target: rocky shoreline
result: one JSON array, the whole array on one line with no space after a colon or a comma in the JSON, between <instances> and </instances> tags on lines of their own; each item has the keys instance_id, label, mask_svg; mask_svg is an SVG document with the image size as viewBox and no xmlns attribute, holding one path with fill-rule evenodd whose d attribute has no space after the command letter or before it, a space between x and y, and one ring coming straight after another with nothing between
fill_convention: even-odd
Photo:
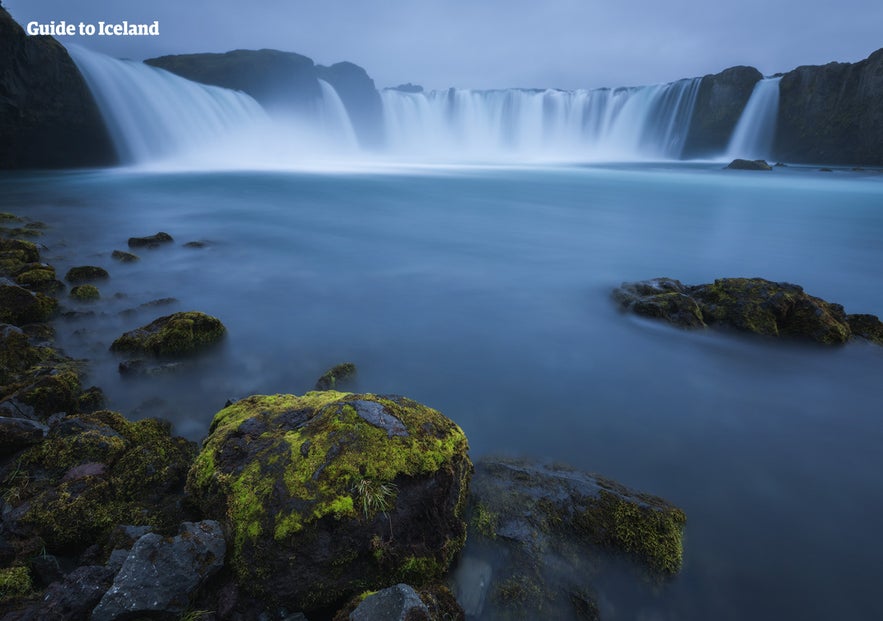
<instances>
[{"instance_id":1,"label":"rocky shoreline","mask_svg":"<svg viewBox=\"0 0 883 621\"><path fill-rule=\"evenodd\" d=\"M100 285L114 274L94 266L75 266L60 280L36 243L45 225L4 213L0 246L0 482L0 620L87 619L106 621L141 618L221 620L509 618L532 614L585 619L601 618L590 576L610 557L634 568L636 586L648 579L661 584L680 569L685 514L669 502L566 467L488 458L473 464L464 432L444 414L401 396L341 393L356 371L353 363L338 364L318 379L316 391L301 395L255 395L229 404L217 413L201 446L174 435L170 423L151 418L133 421L107 408L100 388L87 385L89 361L72 359L54 346L53 320L73 307L101 304ZM160 369L170 372L193 355L207 355L226 330L216 318L194 311L165 315L120 336L110 349L135 358L121 362L120 371ZM129 239L129 248L175 243L169 234ZM577 580L562 581L561 567L568 564ZM118 261L139 260L128 253Z\"/></svg>"}]
</instances>

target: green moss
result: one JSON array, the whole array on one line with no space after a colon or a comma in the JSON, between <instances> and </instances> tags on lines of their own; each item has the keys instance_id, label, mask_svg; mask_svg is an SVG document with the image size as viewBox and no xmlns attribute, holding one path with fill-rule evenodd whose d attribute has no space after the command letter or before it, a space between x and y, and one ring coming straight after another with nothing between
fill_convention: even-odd
<instances>
[{"instance_id":1,"label":"green moss","mask_svg":"<svg viewBox=\"0 0 883 621\"><path fill-rule=\"evenodd\" d=\"M334 390L339 382L351 379L356 373L356 367L354 363L346 362L335 366L328 370L320 377L315 386L316 390L321 391Z\"/></svg>"},{"instance_id":2,"label":"green moss","mask_svg":"<svg viewBox=\"0 0 883 621\"><path fill-rule=\"evenodd\" d=\"M485 505L479 503L474 507L471 522L474 528L481 534L491 539L496 539L497 529L499 525L499 514L488 509Z\"/></svg>"},{"instance_id":3,"label":"green moss","mask_svg":"<svg viewBox=\"0 0 883 621\"><path fill-rule=\"evenodd\" d=\"M77 551L95 541L116 524L150 525L166 529L180 521L173 506L166 515L166 508L153 504L161 501L165 494L183 485L183 479L196 451L194 445L181 438L170 437L168 424L151 419L130 423L116 412L98 411L63 420L44 441L22 453L19 464L23 475L16 483L17 502L25 499L29 502L20 523L30 526L53 549L65 552Z\"/></svg>"},{"instance_id":4,"label":"green moss","mask_svg":"<svg viewBox=\"0 0 883 621\"><path fill-rule=\"evenodd\" d=\"M224 336L226 329L218 319L200 312L192 311L179 313L159 318L148 325L126 333L113 342L110 349L114 351L150 353L156 355L180 355L194 352L217 342Z\"/></svg>"},{"instance_id":5,"label":"green moss","mask_svg":"<svg viewBox=\"0 0 883 621\"><path fill-rule=\"evenodd\" d=\"M100 299L100 292L98 288L93 285L87 284L75 286L71 289L70 294L71 297L79 301L88 302Z\"/></svg>"},{"instance_id":6,"label":"green moss","mask_svg":"<svg viewBox=\"0 0 883 621\"><path fill-rule=\"evenodd\" d=\"M46 266L41 266L21 272L15 278L16 284L43 292L57 291L64 286L56 280L56 274L53 268Z\"/></svg>"},{"instance_id":7,"label":"green moss","mask_svg":"<svg viewBox=\"0 0 883 621\"><path fill-rule=\"evenodd\" d=\"M0 603L10 601L28 595L31 591L33 587L29 571L26 567L9 567L11 568L0 569Z\"/></svg>"},{"instance_id":8,"label":"green moss","mask_svg":"<svg viewBox=\"0 0 883 621\"><path fill-rule=\"evenodd\" d=\"M685 514L678 508L655 506L623 498L618 494L602 490L597 499L582 514L575 516L574 523L592 542L621 550L639 557L652 568L663 573L673 574L680 570L682 562L682 533L686 520Z\"/></svg>"},{"instance_id":9,"label":"green moss","mask_svg":"<svg viewBox=\"0 0 883 621\"><path fill-rule=\"evenodd\" d=\"M504 606L521 606L528 605L535 610L542 608L543 592L541 587L535 581L528 577L523 575L515 575L500 583L496 588L493 595L494 599Z\"/></svg>"},{"instance_id":10,"label":"green moss","mask_svg":"<svg viewBox=\"0 0 883 621\"><path fill-rule=\"evenodd\" d=\"M447 566L440 563L437 558L424 556L412 556L407 558L400 564L399 575L399 581L406 583L424 584L429 580L441 577L445 573Z\"/></svg>"}]
</instances>

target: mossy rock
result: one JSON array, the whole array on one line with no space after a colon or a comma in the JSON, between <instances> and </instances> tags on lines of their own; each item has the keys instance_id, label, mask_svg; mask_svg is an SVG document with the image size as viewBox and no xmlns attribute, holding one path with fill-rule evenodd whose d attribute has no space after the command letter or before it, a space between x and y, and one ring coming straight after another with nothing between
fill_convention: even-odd
<instances>
[{"instance_id":1,"label":"mossy rock","mask_svg":"<svg viewBox=\"0 0 883 621\"><path fill-rule=\"evenodd\" d=\"M20 454L3 472L9 488L7 496L11 505L18 508L16 532L42 537L51 553L74 554L101 540L117 524L150 525L160 530L174 529L182 518L181 501L185 477L196 451L195 444L181 438L171 437L169 424L152 419L130 422L117 413L104 410L82 415L65 417L51 427L46 440Z\"/></svg>"},{"instance_id":2,"label":"mossy rock","mask_svg":"<svg viewBox=\"0 0 883 621\"><path fill-rule=\"evenodd\" d=\"M0 604L21 598L29 594L33 588L32 580L29 571L27 567L18 566L0 569Z\"/></svg>"},{"instance_id":3,"label":"mossy rock","mask_svg":"<svg viewBox=\"0 0 883 621\"><path fill-rule=\"evenodd\" d=\"M724 169L759 171L770 171L774 169L764 160L735 159L729 163Z\"/></svg>"},{"instance_id":4,"label":"mossy rock","mask_svg":"<svg viewBox=\"0 0 883 621\"><path fill-rule=\"evenodd\" d=\"M808 295L799 285L774 282L759 278L729 278L719 279L710 284L688 286L668 277L649 280L624 284L613 292L613 296L622 308L643 316L662 319L682 328L725 327L769 337L781 337L808 340L825 345L836 345L846 343L853 334L843 306Z\"/></svg>"},{"instance_id":5,"label":"mossy rock","mask_svg":"<svg viewBox=\"0 0 883 621\"><path fill-rule=\"evenodd\" d=\"M160 356L172 356L193 353L217 342L223 338L226 330L220 320L204 313L193 311L176 313L159 318L147 325L126 333L115 340L110 347L111 351L135 353L145 353Z\"/></svg>"},{"instance_id":6,"label":"mossy rock","mask_svg":"<svg viewBox=\"0 0 883 621\"><path fill-rule=\"evenodd\" d=\"M439 412L403 397L328 391L294 395L253 396L228 406L214 417L210 433L188 477L188 490L207 516L225 522L232 551L229 562L241 586L282 606L310 610L341 602L357 593L401 581L420 585L441 577L465 540L465 523L461 517L472 467L467 454L468 443L461 429ZM296 581L290 578L291 559L296 559Z\"/></svg>"},{"instance_id":7,"label":"mossy rock","mask_svg":"<svg viewBox=\"0 0 883 621\"><path fill-rule=\"evenodd\" d=\"M853 314L848 316L848 321L851 329L854 336L862 338L878 345L883 345L883 324L878 317L868 314Z\"/></svg>"},{"instance_id":8,"label":"mossy rock","mask_svg":"<svg viewBox=\"0 0 883 621\"><path fill-rule=\"evenodd\" d=\"M131 263L139 261L140 259L137 255L124 251L114 250L111 255L113 259L122 263Z\"/></svg>"},{"instance_id":9,"label":"mossy rock","mask_svg":"<svg viewBox=\"0 0 883 621\"><path fill-rule=\"evenodd\" d=\"M42 323L51 318L57 309L57 303L55 299L38 292L32 292L19 286L0 285L0 323L7 323L19 326L31 323Z\"/></svg>"},{"instance_id":10,"label":"mossy rock","mask_svg":"<svg viewBox=\"0 0 883 621\"><path fill-rule=\"evenodd\" d=\"M355 376L357 370L355 364L350 362L346 362L334 366L325 372L317 381L315 386L315 390L320 391L333 390L338 388L338 383L350 380Z\"/></svg>"},{"instance_id":11,"label":"mossy rock","mask_svg":"<svg viewBox=\"0 0 883 621\"><path fill-rule=\"evenodd\" d=\"M38 348L31 345L28 337L21 329L11 325L5 324L0 326L0 386L5 386L16 380L21 374L43 358L43 352Z\"/></svg>"},{"instance_id":12,"label":"mossy rock","mask_svg":"<svg viewBox=\"0 0 883 621\"><path fill-rule=\"evenodd\" d=\"M78 266L69 269L65 277L68 282L75 284L104 280L109 279L109 273L103 268L95 266Z\"/></svg>"},{"instance_id":13,"label":"mossy rock","mask_svg":"<svg viewBox=\"0 0 883 621\"><path fill-rule=\"evenodd\" d=\"M100 299L100 292L98 288L90 284L86 284L84 285L79 285L72 288L70 294L71 298L83 302L91 302Z\"/></svg>"},{"instance_id":14,"label":"mossy rock","mask_svg":"<svg viewBox=\"0 0 883 621\"><path fill-rule=\"evenodd\" d=\"M39 262L39 252L35 244L28 241L0 238L0 275L13 276L25 265L30 264L34 264Z\"/></svg>"},{"instance_id":15,"label":"mossy rock","mask_svg":"<svg viewBox=\"0 0 883 621\"><path fill-rule=\"evenodd\" d=\"M55 269L47 265L37 264L36 266L19 272L15 277L15 282L20 285L29 289L43 293L54 293L64 289L65 285L60 281L56 279Z\"/></svg>"}]
</instances>

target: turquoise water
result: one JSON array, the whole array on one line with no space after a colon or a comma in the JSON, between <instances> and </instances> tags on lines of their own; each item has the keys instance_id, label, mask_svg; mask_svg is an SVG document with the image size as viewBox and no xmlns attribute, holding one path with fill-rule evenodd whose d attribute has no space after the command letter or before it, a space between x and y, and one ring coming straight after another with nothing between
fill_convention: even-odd
<instances>
[{"instance_id":1,"label":"turquoise water","mask_svg":"<svg viewBox=\"0 0 883 621\"><path fill-rule=\"evenodd\" d=\"M497 453L552 459L597 472L679 504L688 514L683 572L638 609L608 604L606 619L883 619L878 583L883 545L875 535L883 508L883 432L880 382L883 350L860 342L834 350L708 333L687 333L618 312L608 295L620 282L669 275L692 285L725 276L756 276L800 283L810 294L841 303L850 311L883 315L883 173L783 168L767 174L720 171L718 165L646 165L614 167L508 168L423 168L304 173L284 172L173 173L116 170L0 176L0 208L49 222L44 256L62 273L75 264L101 264L112 274L93 310L97 314L59 321L59 340L70 354L91 359L92 380L106 390L112 407L132 416L165 416L181 433L198 440L226 400L255 393L307 391L327 367L348 359L359 365L356 390L401 393L437 408L458 422L469 436L474 456ZM167 312L194 309L220 317L230 330L224 346L175 375L121 380L107 347L116 336ZM109 258L130 237L160 230L173 234L175 246L140 252L141 262L122 266ZM120 316L119 312L170 295L179 303ZM194 239L209 242L200 250L181 246Z\"/></svg>"}]
</instances>

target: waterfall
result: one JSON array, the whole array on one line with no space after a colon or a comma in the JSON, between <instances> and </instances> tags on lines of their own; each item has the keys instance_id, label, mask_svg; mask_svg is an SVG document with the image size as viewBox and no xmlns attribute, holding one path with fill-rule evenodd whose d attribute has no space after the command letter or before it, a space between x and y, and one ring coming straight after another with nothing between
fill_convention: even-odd
<instances>
[{"instance_id":1,"label":"waterfall","mask_svg":"<svg viewBox=\"0 0 883 621\"><path fill-rule=\"evenodd\" d=\"M124 164L169 164L189 167L281 167L354 151L357 140L343 103L332 86L323 80L319 80L321 94L311 115L271 117L257 101L242 92L197 83L140 62L119 60L72 45L68 49L95 98L120 158Z\"/></svg>"},{"instance_id":2,"label":"waterfall","mask_svg":"<svg viewBox=\"0 0 883 621\"><path fill-rule=\"evenodd\" d=\"M534 160L547 159L599 160L672 159L680 158L701 79L692 79L661 85L631 88L566 91L556 90L495 90L487 91L456 89L415 93L388 89L381 93L388 148L394 153L412 157Z\"/></svg>"},{"instance_id":3,"label":"waterfall","mask_svg":"<svg viewBox=\"0 0 883 621\"><path fill-rule=\"evenodd\" d=\"M195 83L165 71L139 62L119 60L70 44L68 50L95 98L121 160L128 164L149 162L201 148L223 137L265 120L266 115L260 105L247 95L226 89Z\"/></svg>"},{"instance_id":4,"label":"waterfall","mask_svg":"<svg viewBox=\"0 0 883 621\"><path fill-rule=\"evenodd\" d=\"M734 130L727 149L727 158L760 159L766 159L771 157L777 119L779 102L779 85L781 77L763 79L757 82Z\"/></svg>"}]
</instances>

